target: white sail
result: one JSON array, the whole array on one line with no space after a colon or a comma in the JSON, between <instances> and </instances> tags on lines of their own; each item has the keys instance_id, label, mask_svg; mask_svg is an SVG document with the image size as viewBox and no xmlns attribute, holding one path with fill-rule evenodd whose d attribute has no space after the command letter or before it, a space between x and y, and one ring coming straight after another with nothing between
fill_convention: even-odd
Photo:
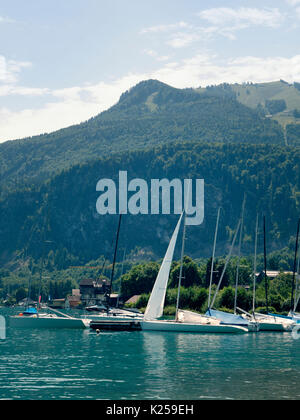
<instances>
[{"instance_id":1,"label":"white sail","mask_svg":"<svg viewBox=\"0 0 300 420\"><path fill-rule=\"evenodd\" d=\"M144 317L145 320L154 320L160 318L163 314L165 300L169 277L172 262L176 243L183 216L182 214L174 232L171 240L166 254L164 260L162 264L149 300L147 308Z\"/></svg>"}]
</instances>

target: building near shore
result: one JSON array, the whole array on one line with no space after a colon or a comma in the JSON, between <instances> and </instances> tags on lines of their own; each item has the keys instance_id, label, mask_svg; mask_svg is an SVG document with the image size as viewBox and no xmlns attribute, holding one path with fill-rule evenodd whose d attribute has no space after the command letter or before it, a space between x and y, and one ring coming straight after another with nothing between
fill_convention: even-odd
<instances>
[{"instance_id":1,"label":"building near shore","mask_svg":"<svg viewBox=\"0 0 300 420\"><path fill-rule=\"evenodd\" d=\"M106 297L110 292L110 281L105 279L99 280L85 279L80 282L80 291L81 301L84 306L100 305L106 302Z\"/></svg>"}]
</instances>

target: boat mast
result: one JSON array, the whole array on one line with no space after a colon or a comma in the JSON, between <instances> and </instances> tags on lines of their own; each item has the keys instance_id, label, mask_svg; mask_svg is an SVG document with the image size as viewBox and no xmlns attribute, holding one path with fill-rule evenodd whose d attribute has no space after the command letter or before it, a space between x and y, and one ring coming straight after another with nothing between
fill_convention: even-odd
<instances>
[{"instance_id":1,"label":"boat mast","mask_svg":"<svg viewBox=\"0 0 300 420\"><path fill-rule=\"evenodd\" d=\"M40 299L41 295L42 283L43 276L44 260L44 248L43 249L42 256L40 266L40 277L39 282L38 297L37 310L39 310L41 305L41 301ZM44 243L43 246L44 247Z\"/></svg>"},{"instance_id":2,"label":"boat mast","mask_svg":"<svg viewBox=\"0 0 300 420\"><path fill-rule=\"evenodd\" d=\"M122 278L124 271L124 266L126 255L127 250L125 247L124 252L122 266L121 273L119 289L118 293L117 304L117 308L119 308L119 301L121 292L122 282Z\"/></svg>"},{"instance_id":3,"label":"boat mast","mask_svg":"<svg viewBox=\"0 0 300 420\"><path fill-rule=\"evenodd\" d=\"M108 297L107 306L107 313L109 313L109 301L111 296L114 277L115 268L117 253L119 238L121 224L122 218L122 214L120 214L117 232L115 247L113 263L111 275L110 285Z\"/></svg>"},{"instance_id":4,"label":"boat mast","mask_svg":"<svg viewBox=\"0 0 300 420\"><path fill-rule=\"evenodd\" d=\"M183 235L182 242L181 257L181 261L179 278L178 291L176 309L176 316L175 320L178 321L178 316L180 299L181 287L183 276L183 262L185 249L186 231L186 214L184 211L184 218Z\"/></svg>"},{"instance_id":5,"label":"boat mast","mask_svg":"<svg viewBox=\"0 0 300 420\"><path fill-rule=\"evenodd\" d=\"M184 196L184 205L183 214L182 214L184 218L183 235L182 241L181 258L180 271L179 278L178 291L176 307L176 314L175 321L178 321L178 316L180 299L181 287L183 276L183 262L185 249L186 231L186 208L187 208L189 204L190 194L190 189L191 187L189 183L187 194L187 196Z\"/></svg>"},{"instance_id":6,"label":"boat mast","mask_svg":"<svg viewBox=\"0 0 300 420\"><path fill-rule=\"evenodd\" d=\"M299 219L297 227L296 243L295 248L295 257L294 261L293 278L292 288L291 303L291 312L294 308L296 299L295 298L295 289L296 277L297 265L298 247L299 241L300 223L300 219Z\"/></svg>"},{"instance_id":7,"label":"boat mast","mask_svg":"<svg viewBox=\"0 0 300 420\"><path fill-rule=\"evenodd\" d=\"M257 262L257 254L258 236L258 230L259 220L259 216L257 213L256 226L255 243L254 262L253 281L253 315L255 318L256 299L256 280Z\"/></svg>"},{"instance_id":8,"label":"boat mast","mask_svg":"<svg viewBox=\"0 0 300 420\"><path fill-rule=\"evenodd\" d=\"M210 277L209 294L208 303L208 307L210 307L211 300L212 294L213 275L214 273L214 263L215 259L216 247L218 233L220 216L221 208L219 208L218 211L216 227L214 241L213 251L212 260Z\"/></svg>"},{"instance_id":9,"label":"boat mast","mask_svg":"<svg viewBox=\"0 0 300 420\"><path fill-rule=\"evenodd\" d=\"M44 227L41 236L42 241L41 248L42 251L40 269L40 276L38 294L38 298L37 309L38 311L41 307L41 296L42 290L43 274L45 262L46 254L46 244L52 243L52 241L46 240L46 228L48 233L49 233L49 226L50 222L49 213L50 212L49 203L48 204L47 210L45 218Z\"/></svg>"},{"instance_id":10,"label":"boat mast","mask_svg":"<svg viewBox=\"0 0 300 420\"><path fill-rule=\"evenodd\" d=\"M28 292L27 296L26 309L29 309L29 302L31 295L32 277L32 269L31 267L30 272L28 287ZM33 236L34 228L35 227L32 227L30 237L25 248L24 247L23 257L25 262L26 258L26 255L28 255L28 249L29 245L31 242Z\"/></svg>"},{"instance_id":11,"label":"boat mast","mask_svg":"<svg viewBox=\"0 0 300 420\"><path fill-rule=\"evenodd\" d=\"M106 264L108 260L108 252L104 257L103 265L102 266L100 276L100 281L103 277L106 269ZM111 243L110 247L112 250L114 240L112 240Z\"/></svg>"},{"instance_id":12,"label":"boat mast","mask_svg":"<svg viewBox=\"0 0 300 420\"><path fill-rule=\"evenodd\" d=\"M224 277L232 254L237 237L241 224L241 220L239 220L231 247L229 254L227 257L224 268L215 293L214 296L213 300L208 310L209 312L213 307L214 305Z\"/></svg>"},{"instance_id":13,"label":"boat mast","mask_svg":"<svg viewBox=\"0 0 300 420\"><path fill-rule=\"evenodd\" d=\"M26 306L26 310L30 309L29 308L29 302L31 295L32 278L32 268L30 271L29 281L28 288L27 301Z\"/></svg>"},{"instance_id":14,"label":"boat mast","mask_svg":"<svg viewBox=\"0 0 300 420\"><path fill-rule=\"evenodd\" d=\"M46 244L45 237L45 232L43 229L42 238L41 248L42 252L40 264L40 272L38 293L37 306L37 310L39 310L41 305L41 301L40 299L42 288L43 274L45 255L45 242Z\"/></svg>"},{"instance_id":15,"label":"boat mast","mask_svg":"<svg viewBox=\"0 0 300 420\"><path fill-rule=\"evenodd\" d=\"M268 285L267 266L267 258L266 239L266 218L264 215L264 264L265 282L265 287L266 305L267 313L269 312L269 308L268 293Z\"/></svg>"},{"instance_id":16,"label":"boat mast","mask_svg":"<svg viewBox=\"0 0 300 420\"><path fill-rule=\"evenodd\" d=\"M298 260L297 274L296 291L296 300L294 310L295 313L297 310L297 309L300 299L299 283L300 275L300 256Z\"/></svg>"},{"instance_id":17,"label":"boat mast","mask_svg":"<svg viewBox=\"0 0 300 420\"><path fill-rule=\"evenodd\" d=\"M244 196L243 204L242 208L241 225L239 242L238 261L237 265L236 276L235 294L234 309L234 313L236 316L237 312L237 298L238 292L239 276L240 266L241 254L241 250L243 237L244 217L246 200L246 196Z\"/></svg>"}]
</instances>

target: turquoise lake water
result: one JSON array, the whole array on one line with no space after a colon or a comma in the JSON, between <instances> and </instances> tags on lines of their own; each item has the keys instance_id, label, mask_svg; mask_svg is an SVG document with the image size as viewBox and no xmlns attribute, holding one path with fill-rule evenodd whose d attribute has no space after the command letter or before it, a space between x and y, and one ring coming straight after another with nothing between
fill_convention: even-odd
<instances>
[{"instance_id":1,"label":"turquoise lake water","mask_svg":"<svg viewBox=\"0 0 300 420\"><path fill-rule=\"evenodd\" d=\"M238 336L232 335L204 335L142 332L102 333L98 336L94 331L14 330L8 328L6 341L0 340L0 399L42 399L46 400L61 399L145 400L152 399L192 400L229 399L300 399L300 340L294 340L290 333L263 333ZM8 310L0 309L0 315L8 315Z\"/></svg>"}]
</instances>

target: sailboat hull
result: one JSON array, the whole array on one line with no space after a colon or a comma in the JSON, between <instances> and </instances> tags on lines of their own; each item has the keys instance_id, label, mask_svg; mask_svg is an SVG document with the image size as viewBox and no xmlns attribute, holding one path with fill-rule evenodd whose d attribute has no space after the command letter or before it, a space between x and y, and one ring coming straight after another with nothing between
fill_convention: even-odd
<instances>
[{"instance_id":1,"label":"sailboat hull","mask_svg":"<svg viewBox=\"0 0 300 420\"><path fill-rule=\"evenodd\" d=\"M281 317L277 316L264 315L256 313L255 315L255 319L259 322L260 327L260 331L270 331L287 332L292 331L293 327L297 324L295 322L289 319L285 319Z\"/></svg>"},{"instance_id":2,"label":"sailboat hull","mask_svg":"<svg viewBox=\"0 0 300 420\"><path fill-rule=\"evenodd\" d=\"M236 334L244 334L249 332L246 328L233 326L218 325L196 324L197 323L192 324L175 322L163 321L144 321L140 323L143 331L161 331L166 332L189 333L199 333L208 334L206 333L221 334L227 333Z\"/></svg>"},{"instance_id":3,"label":"sailboat hull","mask_svg":"<svg viewBox=\"0 0 300 420\"><path fill-rule=\"evenodd\" d=\"M14 316L10 318L9 323L11 328L26 329L85 329L89 327L90 322L89 320L65 318L53 317L28 317Z\"/></svg>"},{"instance_id":4,"label":"sailboat hull","mask_svg":"<svg viewBox=\"0 0 300 420\"><path fill-rule=\"evenodd\" d=\"M283 332L287 331L287 328L281 323L275 323L261 321L260 323L259 321L260 331L272 331Z\"/></svg>"}]
</instances>

